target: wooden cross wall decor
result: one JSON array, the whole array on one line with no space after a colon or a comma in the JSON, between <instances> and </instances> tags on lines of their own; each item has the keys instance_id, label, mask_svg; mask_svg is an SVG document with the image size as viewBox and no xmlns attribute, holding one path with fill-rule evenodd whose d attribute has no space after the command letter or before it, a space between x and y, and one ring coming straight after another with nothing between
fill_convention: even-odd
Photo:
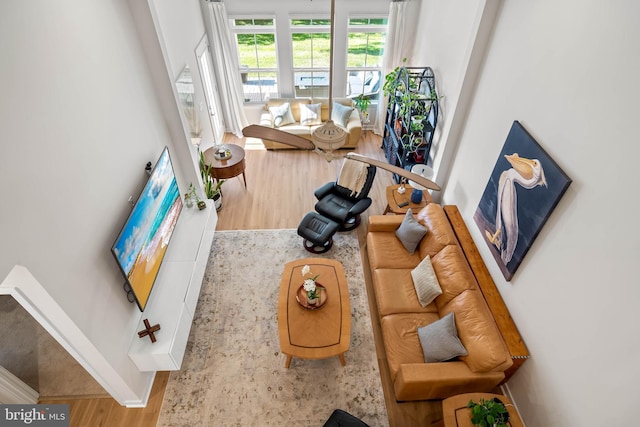
<instances>
[{"instance_id":1,"label":"wooden cross wall decor","mask_svg":"<svg viewBox=\"0 0 640 427\"><path fill-rule=\"evenodd\" d=\"M138 332L139 338L144 338L142 337L149 336L150 338L152 343L155 343L157 340L154 333L161 329L159 324L153 325L155 326L150 326L150 323L148 319L144 319L143 322L145 326L143 330Z\"/></svg>"}]
</instances>

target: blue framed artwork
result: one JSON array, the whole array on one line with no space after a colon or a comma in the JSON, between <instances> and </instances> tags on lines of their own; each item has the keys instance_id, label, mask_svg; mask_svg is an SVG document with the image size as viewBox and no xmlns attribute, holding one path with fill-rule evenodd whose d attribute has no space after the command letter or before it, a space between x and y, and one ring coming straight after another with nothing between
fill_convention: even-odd
<instances>
[{"instance_id":1,"label":"blue framed artwork","mask_svg":"<svg viewBox=\"0 0 640 427\"><path fill-rule=\"evenodd\" d=\"M474 220L506 280L510 281L537 236L572 181L518 121L514 121L474 215Z\"/></svg>"}]
</instances>

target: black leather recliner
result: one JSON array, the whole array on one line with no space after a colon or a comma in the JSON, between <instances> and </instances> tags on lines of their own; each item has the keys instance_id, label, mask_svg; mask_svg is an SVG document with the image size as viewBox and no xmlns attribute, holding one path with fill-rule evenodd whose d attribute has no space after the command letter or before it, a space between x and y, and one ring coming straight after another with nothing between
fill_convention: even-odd
<instances>
[{"instance_id":1,"label":"black leather recliner","mask_svg":"<svg viewBox=\"0 0 640 427\"><path fill-rule=\"evenodd\" d=\"M365 422L345 411L340 409L335 409L330 417L325 423L322 427L370 427Z\"/></svg>"},{"instance_id":2,"label":"black leather recliner","mask_svg":"<svg viewBox=\"0 0 640 427\"><path fill-rule=\"evenodd\" d=\"M340 224L340 231L346 231L351 230L357 227L360 223L360 214L370 207L372 200L367 196L373 183L376 172L376 166L367 166L367 177L360 193L355 196L351 195L352 191L345 187L338 185L337 182L330 182L317 189L314 194L318 201L315 206L315 210L320 214L329 218Z\"/></svg>"}]
</instances>

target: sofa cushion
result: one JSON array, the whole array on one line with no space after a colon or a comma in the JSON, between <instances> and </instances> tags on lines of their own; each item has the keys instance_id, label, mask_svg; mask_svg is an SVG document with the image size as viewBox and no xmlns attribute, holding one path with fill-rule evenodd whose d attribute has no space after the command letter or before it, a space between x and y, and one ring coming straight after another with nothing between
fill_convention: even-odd
<instances>
[{"instance_id":1,"label":"sofa cushion","mask_svg":"<svg viewBox=\"0 0 640 427\"><path fill-rule=\"evenodd\" d=\"M421 261L419 265L411 271L412 279L418 300L423 307L425 307L431 303L436 297L442 294L442 290L432 266L430 256L428 256Z\"/></svg>"},{"instance_id":2,"label":"sofa cushion","mask_svg":"<svg viewBox=\"0 0 640 427\"><path fill-rule=\"evenodd\" d=\"M276 106L269 107L269 111L273 117L273 122L275 127L280 127L288 124L292 124L296 122L291 111L290 104L287 102L280 105Z\"/></svg>"},{"instance_id":3,"label":"sofa cushion","mask_svg":"<svg viewBox=\"0 0 640 427\"><path fill-rule=\"evenodd\" d=\"M413 255L418 245L427 232L427 229L416 221L412 213L412 209L408 209L406 214L401 224L395 233L398 238L409 253L409 254Z\"/></svg>"},{"instance_id":4,"label":"sofa cushion","mask_svg":"<svg viewBox=\"0 0 640 427\"><path fill-rule=\"evenodd\" d=\"M367 233L367 251L371 270L372 269L384 268L413 269L420 263L421 259L417 251L413 255L409 254L405 248L392 230L391 231L371 232Z\"/></svg>"},{"instance_id":5,"label":"sofa cushion","mask_svg":"<svg viewBox=\"0 0 640 427\"><path fill-rule=\"evenodd\" d=\"M424 363L424 358L423 351L418 336L417 328L424 326L439 320L439 315L436 313L403 313L383 316L380 321L386 355L392 379L394 381L400 365L410 363Z\"/></svg>"},{"instance_id":6,"label":"sofa cushion","mask_svg":"<svg viewBox=\"0 0 640 427\"><path fill-rule=\"evenodd\" d=\"M458 356L466 356L468 353L458 338L454 313L450 312L442 318L426 326L417 328L419 338L424 355L424 359L426 363L441 362L453 359Z\"/></svg>"},{"instance_id":7,"label":"sofa cushion","mask_svg":"<svg viewBox=\"0 0 640 427\"><path fill-rule=\"evenodd\" d=\"M439 310L452 299L466 290L478 288L477 282L460 247L458 246L448 245L435 255L431 257L432 264L442 290L442 294L437 297L435 301Z\"/></svg>"},{"instance_id":8,"label":"sofa cushion","mask_svg":"<svg viewBox=\"0 0 640 427\"><path fill-rule=\"evenodd\" d=\"M510 354L481 292L477 290L466 290L454 298L445 306L440 309L441 316L454 312L460 340L468 352L467 356L460 357L468 366L471 371L478 373L493 371L504 371L513 364Z\"/></svg>"},{"instance_id":9,"label":"sofa cushion","mask_svg":"<svg viewBox=\"0 0 640 427\"><path fill-rule=\"evenodd\" d=\"M428 254L432 257L444 247L448 245L457 245L457 240L454 232L443 209L440 205L434 203L430 203L419 211L416 217L419 223L425 226L429 231L428 235L420 242L419 250L421 258L425 258Z\"/></svg>"},{"instance_id":10,"label":"sofa cushion","mask_svg":"<svg viewBox=\"0 0 640 427\"><path fill-rule=\"evenodd\" d=\"M411 269L377 269L372 272L372 279L376 302L378 310L378 316L382 317L389 314L404 313L437 313L437 308L434 302L424 307L421 306L417 298L411 275Z\"/></svg>"},{"instance_id":11,"label":"sofa cushion","mask_svg":"<svg viewBox=\"0 0 640 427\"><path fill-rule=\"evenodd\" d=\"M318 125L322 125L321 116L321 103L315 104L300 104L300 124L305 126Z\"/></svg>"},{"instance_id":12,"label":"sofa cushion","mask_svg":"<svg viewBox=\"0 0 640 427\"><path fill-rule=\"evenodd\" d=\"M351 114L354 110L354 108L350 106L346 106L340 103L334 101L332 106L331 119L334 123L340 126L345 127L347 126L347 123Z\"/></svg>"}]
</instances>

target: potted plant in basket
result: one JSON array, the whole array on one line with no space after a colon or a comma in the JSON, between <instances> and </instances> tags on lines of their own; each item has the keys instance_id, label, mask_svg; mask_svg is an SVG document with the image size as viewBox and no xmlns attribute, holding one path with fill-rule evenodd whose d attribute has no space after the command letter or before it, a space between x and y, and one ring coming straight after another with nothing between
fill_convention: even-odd
<instances>
[{"instance_id":1,"label":"potted plant in basket","mask_svg":"<svg viewBox=\"0 0 640 427\"><path fill-rule=\"evenodd\" d=\"M504 404L499 399L494 397L495 398L489 400L481 399L479 403L470 400L466 407L471 408L471 421L475 426L486 427L506 427L509 420L509 413Z\"/></svg>"},{"instance_id":2,"label":"potted plant in basket","mask_svg":"<svg viewBox=\"0 0 640 427\"><path fill-rule=\"evenodd\" d=\"M225 180L218 180L216 183L210 173L212 167L206 163L203 152L200 152L200 171L206 197L213 200L216 210L220 210L222 206L222 200L221 187Z\"/></svg>"}]
</instances>

